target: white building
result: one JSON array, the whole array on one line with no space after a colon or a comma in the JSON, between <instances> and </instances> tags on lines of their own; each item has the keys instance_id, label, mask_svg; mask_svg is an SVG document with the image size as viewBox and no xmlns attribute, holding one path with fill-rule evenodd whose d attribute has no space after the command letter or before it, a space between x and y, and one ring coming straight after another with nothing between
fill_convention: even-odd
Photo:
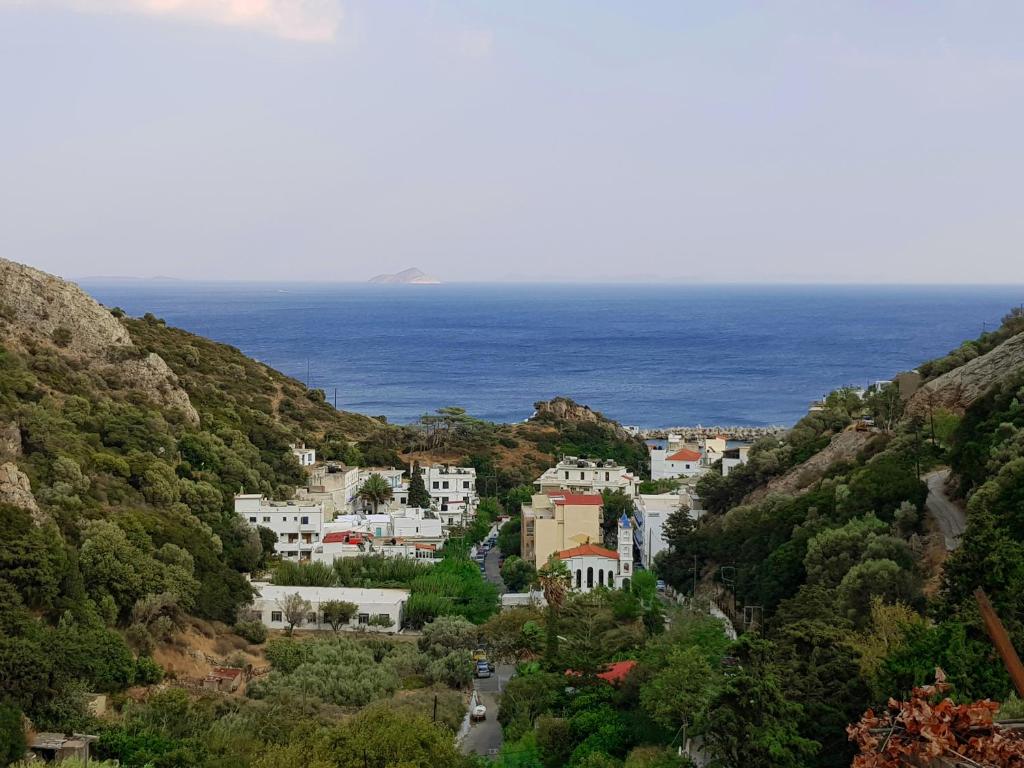
<instances>
[{"instance_id":1,"label":"white building","mask_svg":"<svg viewBox=\"0 0 1024 768\"><path fill-rule=\"evenodd\" d=\"M291 444L290 447L292 452L298 460L301 466L306 467L312 467L316 462L316 454L315 449L307 448L304 444L298 445Z\"/></svg>"},{"instance_id":2,"label":"white building","mask_svg":"<svg viewBox=\"0 0 1024 768\"><path fill-rule=\"evenodd\" d=\"M306 488L296 489L296 497L323 503L326 519L332 519L337 516L352 513L355 509L359 485L360 470L356 467L349 467L337 464L328 464L310 469Z\"/></svg>"},{"instance_id":3,"label":"white building","mask_svg":"<svg viewBox=\"0 0 1024 768\"><path fill-rule=\"evenodd\" d=\"M404 508L407 504L408 498L408 485L404 478L403 469L390 468L360 468L358 472L356 492L351 512L372 511L373 505L358 498L358 491L372 474L377 474L381 476L392 490L392 498L384 504L380 505L379 511L392 510Z\"/></svg>"},{"instance_id":4,"label":"white building","mask_svg":"<svg viewBox=\"0 0 1024 768\"><path fill-rule=\"evenodd\" d=\"M437 464L420 467L426 489L431 498L431 507L440 513L443 523L447 526L455 526L464 525L474 514L479 500L476 487L476 468L459 467Z\"/></svg>"},{"instance_id":5,"label":"white building","mask_svg":"<svg viewBox=\"0 0 1024 768\"><path fill-rule=\"evenodd\" d=\"M728 476L731 470L748 462L750 447L749 443L729 448L726 448L722 456L722 472L723 476Z\"/></svg>"},{"instance_id":6,"label":"white building","mask_svg":"<svg viewBox=\"0 0 1024 768\"><path fill-rule=\"evenodd\" d=\"M277 502L268 500L260 494L240 494L235 496L235 511L252 527L266 527L277 535L275 550L282 558L294 560L309 560L315 546L319 544L323 529L323 504L311 501L293 501Z\"/></svg>"},{"instance_id":7,"label":"white building","mask_svg":"<svg viewBox=\"0 0 1024 768\"><path fill-rule=\"evenodd\" d=\"M702 464L702 455L700 451L690 447L671 447L660 445L650 445L649 450L651 469L651 480L658 480L701 475L707 470Z\"/></svg>"},{"instance_id":8,"label":"white building","mask_svg":"<svg viewBox=\"0 0 1024 768\"><path fill-rule=\"evenodd\" d=\"M405 509L391 513L391 537L403 539L418 540L424 543L440 544L446 539L442 527L442 522L437 513L419 508L409 507Z\"/></svg>"},{"instance_id":9,"label":"white building","mask_svg":"<svg viewBox=\"0 0 1024 768\"><path fill-rule=\"evenodd\" d=\"M268 629L285 629L288 625L284 616L284 602L286 597L297 593L311 604L304 621L296 630L322 630L331 629L330 625L324 622L320 606L327 601L342 601L356 604L359 608L347 628L374 631L394 632L400 629L404 620L404 611L410 592L399 589L371 589L328 587L280 586L265 583L253 583L256 595L252 604L252 611ZM370 623L372 617L387 616L391 621L386 627Z\"/></svg>"},{"instance_id":10,"label":"white building","mask_svg":"<svg viewBox=\"0 0 1024 768\"><path fill-rule=\"evenodd\" d=\"M631 521L624 515L619 521L617 531L618 551L613 551L594 544L587 543L558 553L558 557L567 567L570 573L572 589L582 592L588 592L597 587L623 588L633 576L633 537Z\"/></svg>"},{"instance_id":11,"label":"white building","mask_svg":"<svg viewBox=\"0 0 1024 768\"><path fill-rule=\"evenodd\" d=\"M639 484L638 478L613 460L595 461L566 456L555 466L545 471L534 483L538 493L545 493L551 490L565 490L582 494L600 494L605 490L621 490L629 496L633 497L637 495Z\"/></svg>"},{"instance_id":12,"label":"white building","mask_svg":"<svg viewBox=\"0 0 1024 768\"><path fill-rule=\"evenodd\" d=\"M634 522L634 540L640 555L640 562L646 569L651 569L656 556L669 547L664 537L664 528L669 517L682 507L690 509L689 515L694 520L699 519L702 510L690 507L699 506L699 498L691 494L692 489L684 487L680 491L661 494L641 494L635 503Z\"/></svg>"}]
</instances>

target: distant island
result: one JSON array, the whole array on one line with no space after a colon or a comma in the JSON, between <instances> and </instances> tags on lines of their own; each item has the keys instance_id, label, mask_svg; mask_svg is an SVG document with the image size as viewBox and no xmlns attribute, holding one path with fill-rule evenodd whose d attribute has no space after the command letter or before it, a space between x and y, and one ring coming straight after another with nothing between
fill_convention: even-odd
<instances>
[{"instance_id":1,"label":"distant island","mask_svg":"<svg viewBox=\"0 0 1024 768\"><path fill-rule=\"evenodd\" d=\"M432 285L441 284L440 280L421 271L420 269L413 267L394 274L381 274L369 279L369 283L390 284L411 284Z\"/></svg>"}]
</instances>

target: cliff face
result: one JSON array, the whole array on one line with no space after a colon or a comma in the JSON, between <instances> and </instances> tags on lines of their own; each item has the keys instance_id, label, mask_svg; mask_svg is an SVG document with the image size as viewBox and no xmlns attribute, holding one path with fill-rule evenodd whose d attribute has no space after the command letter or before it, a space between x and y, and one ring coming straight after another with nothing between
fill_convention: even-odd
<instances>
[{"instance_id":1,"label":"cliff face","mask_svg":"<svg viewBox=\"0 0 1024 768\"><path fill-rule=\"evenodd\" d=\"M924 416L931 410L940 407L960 414L987 390L1007 377L1024 365L1024 333L1020 333L988 352L924 384L907 402L906 414Z\"/></svg>"},{"instance_id":2,"label":"cliff face","mask_svg":"<svg viewBox=\"0 0 1024 768\"><path fill-rule=\"evenodd\" d=\"M109 379L117 380L122 388L136 390L157 404L178 410L193 424L199 424L199 416L175 375L158 355L145 353L136 347L121 322L74 284L27 266L0 258L0 342L13 349L25 350L30 346L50 347L58 354Z\"/></svg>"}]
</instances>

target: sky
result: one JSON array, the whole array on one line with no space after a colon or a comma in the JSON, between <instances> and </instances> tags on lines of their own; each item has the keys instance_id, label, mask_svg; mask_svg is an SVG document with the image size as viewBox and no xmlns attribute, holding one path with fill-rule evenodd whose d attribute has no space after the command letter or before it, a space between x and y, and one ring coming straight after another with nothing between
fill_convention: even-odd
<instances>
[{"instance_id":1,"label":"sky","mask_svg":"<svg viewBox=\"0 0 1024 768\"><path fill-rule=\"evenodd\" d=\"M1024 3L957 0L715 2L356 0L0 0L0 255L69 277L113 275L194 279L359 281L414 265L446 281L525 280L737 282L1024 283L1024 45Z\"/></svg>"}]
</instances>

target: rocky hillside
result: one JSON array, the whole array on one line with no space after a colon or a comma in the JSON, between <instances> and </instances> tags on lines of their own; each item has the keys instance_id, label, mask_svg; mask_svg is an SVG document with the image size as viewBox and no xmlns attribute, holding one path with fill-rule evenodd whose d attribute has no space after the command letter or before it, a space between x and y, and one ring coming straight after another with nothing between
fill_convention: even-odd
<instances>
[{"instance_id":1,"label":"rocky hillside","mask_svg":"<svg viewBox=\"0 0 1024 768\"><path fill-rule=\"evenodd\" d=\"M912 397L906 407L906 414L924 416L934 409L940 408L961 414L986 391L1009 377L1024 364L1024 331L1009 338L991 350L925 383Z\"/></svg>"},{"instance_id":2,"label":"rocky hillside","mask_svg":"<svg viewBox=\"0 0 1024 768\"><path fill-rule=\"evenodd\" d=\"M134 345L126 328L109 312L74 284L27 266L0 258L0 340L6 348L30 354L43 350L74 362L78 368L87 370L97 382L116 389L136 391L158 406L178 410L189 423L198 424L199 416L175 375L159 355L146 352Z\"/></svg>"}]
</instances>

